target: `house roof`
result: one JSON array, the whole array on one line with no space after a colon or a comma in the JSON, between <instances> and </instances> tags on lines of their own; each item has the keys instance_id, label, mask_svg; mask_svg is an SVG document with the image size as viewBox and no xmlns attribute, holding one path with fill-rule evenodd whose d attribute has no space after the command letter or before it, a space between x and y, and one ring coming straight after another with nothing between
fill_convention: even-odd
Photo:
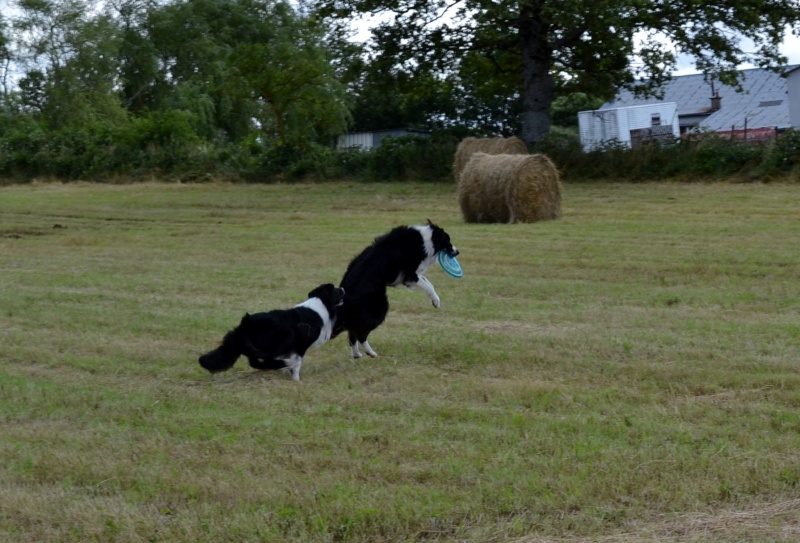
<instances>
[{"instance_id":1,"label":"house roof","mask_svg":"<svg viewBox=\"0 0 800 543\"><path fill-rule=\"evenodd\" d=\"M630 91L626 90L621 91L615 100L605 104L599 109L608 109L664 102L676 102L678 106L678 116L686 119L694 117L699 123L699 127L715 131L726 131L734 127L738 130L744 127L746 118L748 128L787 128L791 127L790 120L787 82L785 75L794 70L800 68L800 64L786 67L782 75L766 69L743 69L741 83L744 92L737 92L734 88L714 81L714 89L721 99L721 108L714 112L711 107L712 86L702 74L678 76L665 84L663 98L636 99Z\"/></svg>"}]
</instances>

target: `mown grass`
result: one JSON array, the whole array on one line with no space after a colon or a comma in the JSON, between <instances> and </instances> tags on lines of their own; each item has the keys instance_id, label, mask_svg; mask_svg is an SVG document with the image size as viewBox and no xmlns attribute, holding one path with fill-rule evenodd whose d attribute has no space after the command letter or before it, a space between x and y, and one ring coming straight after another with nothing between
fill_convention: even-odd
<instances>
[{"instance_id":1,"label":"mown grass","mask_svg":"<svg viewBox=\"0 0 800 543\"><path fill-rule=\"evenodd\" d=\"M0 541L95 542L572 541L796 541L800 535L800 327L798 186L714 184L566 185L563 220L531 225L463 225L451 185L339 183L317 185L37 185L0 187ZM436 311L422 294L393 289L389 319L370 339L380 358L352 361L343 337L308 354L299 385L282 374L253 372L244 364L213 378L196 365L197 355L213 347L243 313L294 305L316 284L338 280L350 258L377 235L396 225L420 223L428 217L446 228L461 251L465 277L456 281L437 269L428 273L443 301Z\"/></svg>"}]
</instances>

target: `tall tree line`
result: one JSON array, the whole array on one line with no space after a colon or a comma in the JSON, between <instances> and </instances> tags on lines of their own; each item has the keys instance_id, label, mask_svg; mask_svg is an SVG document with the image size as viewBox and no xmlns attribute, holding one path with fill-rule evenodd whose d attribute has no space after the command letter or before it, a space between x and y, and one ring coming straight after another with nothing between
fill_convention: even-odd
<instances>
[{"instance_id":1,"label":"tall tree line","mask_svg":"<svg viewBox=\"0 0 800 543\"><path fill-rule=\"evenodd\" d=\"M257 169L262 161L276 167L328 147L335 136L346 131L407 127L433 129L450 134L521 135L530 146L539 145L548 135L552 123L575 124L577 110L594 108L624 85L649 94L670 77L680 52L692 55L701 71L726 83L736 83L738 65L745 61L776 69L785 62L777 50L786 26L800 33L800 0L742 0L712 3L689 0L564 1L538 0L105 0L14 0L14 9L0 16L0 175L16 169L71 176L101 171L144 169L169 170L191 162L200 171L206 162L236 169ZM363 14L383 14L366 44L348 40L350 21ZM745 48L740 37L750 38L756 49Z\"/></svg>"},{"instance_id":2,"label":"tall tree line","mask_svg":"<svg viewBox=\"0 0 800 543\"><path fill-rule=\"evenodd\" d=\"M172 123L163 130L190 133L201 141L239 141L249 138L275 146L322 141L345 130L349 117L344 85L335 77L329 51L325 47L325 29L281 0L112 0L101 4L87 0L18 0L13 16L2 18L0 48L4 115L26 116L49 131L96 127L119 129L132 123Z\"/></svg>"}]
</instances>

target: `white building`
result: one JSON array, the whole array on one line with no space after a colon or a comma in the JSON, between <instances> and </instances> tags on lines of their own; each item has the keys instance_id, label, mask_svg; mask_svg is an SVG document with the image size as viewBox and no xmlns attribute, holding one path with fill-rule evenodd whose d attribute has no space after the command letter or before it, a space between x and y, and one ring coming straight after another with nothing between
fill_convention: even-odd
<instances>
[{"instance_id":1,"label":"white building","mask_svg":"<svg viewBox=\"0 0 800 543\"><path fill-rule=\"evenodd\" d=\"M643 143L655 141L671 142L678 138L680 134L676 102L660 102L659 103L579 112L579 121L580 139L585 151L589 152L612 142L620 142L630 147Z\"/></svg>"},{"instance_id":2,"label":"white building","mask_svg":"<svg viewBox=\"0 0 800 543\"><path fill-rule=\"evenodd\" d=\"M396 137L415 136L430 137L430 132L420 130L408 129L396 129L392 130L383 130L368 132L360 132L341 135L337 137L337 148L341 149L346 148L358 148L364 150L368 150L376 148L380 146L383 139L387 137Z\"/></svg>"}]
</instances>

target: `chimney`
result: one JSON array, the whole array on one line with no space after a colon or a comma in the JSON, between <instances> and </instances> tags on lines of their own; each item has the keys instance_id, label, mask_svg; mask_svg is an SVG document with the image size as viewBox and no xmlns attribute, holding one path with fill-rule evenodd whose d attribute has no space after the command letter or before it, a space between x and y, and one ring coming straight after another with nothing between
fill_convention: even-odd
<instances>
[{"instance_id":1,"label":"chimney","mask_svg":"<svg viewBox=\"0 0 800 543\"><path fill-rule=\"evenodd\" d=\"M721 107L721 97L720 97L718 92L716 92L711 98L711 111L718 111Z\"/></svg>"}]
</instances>

